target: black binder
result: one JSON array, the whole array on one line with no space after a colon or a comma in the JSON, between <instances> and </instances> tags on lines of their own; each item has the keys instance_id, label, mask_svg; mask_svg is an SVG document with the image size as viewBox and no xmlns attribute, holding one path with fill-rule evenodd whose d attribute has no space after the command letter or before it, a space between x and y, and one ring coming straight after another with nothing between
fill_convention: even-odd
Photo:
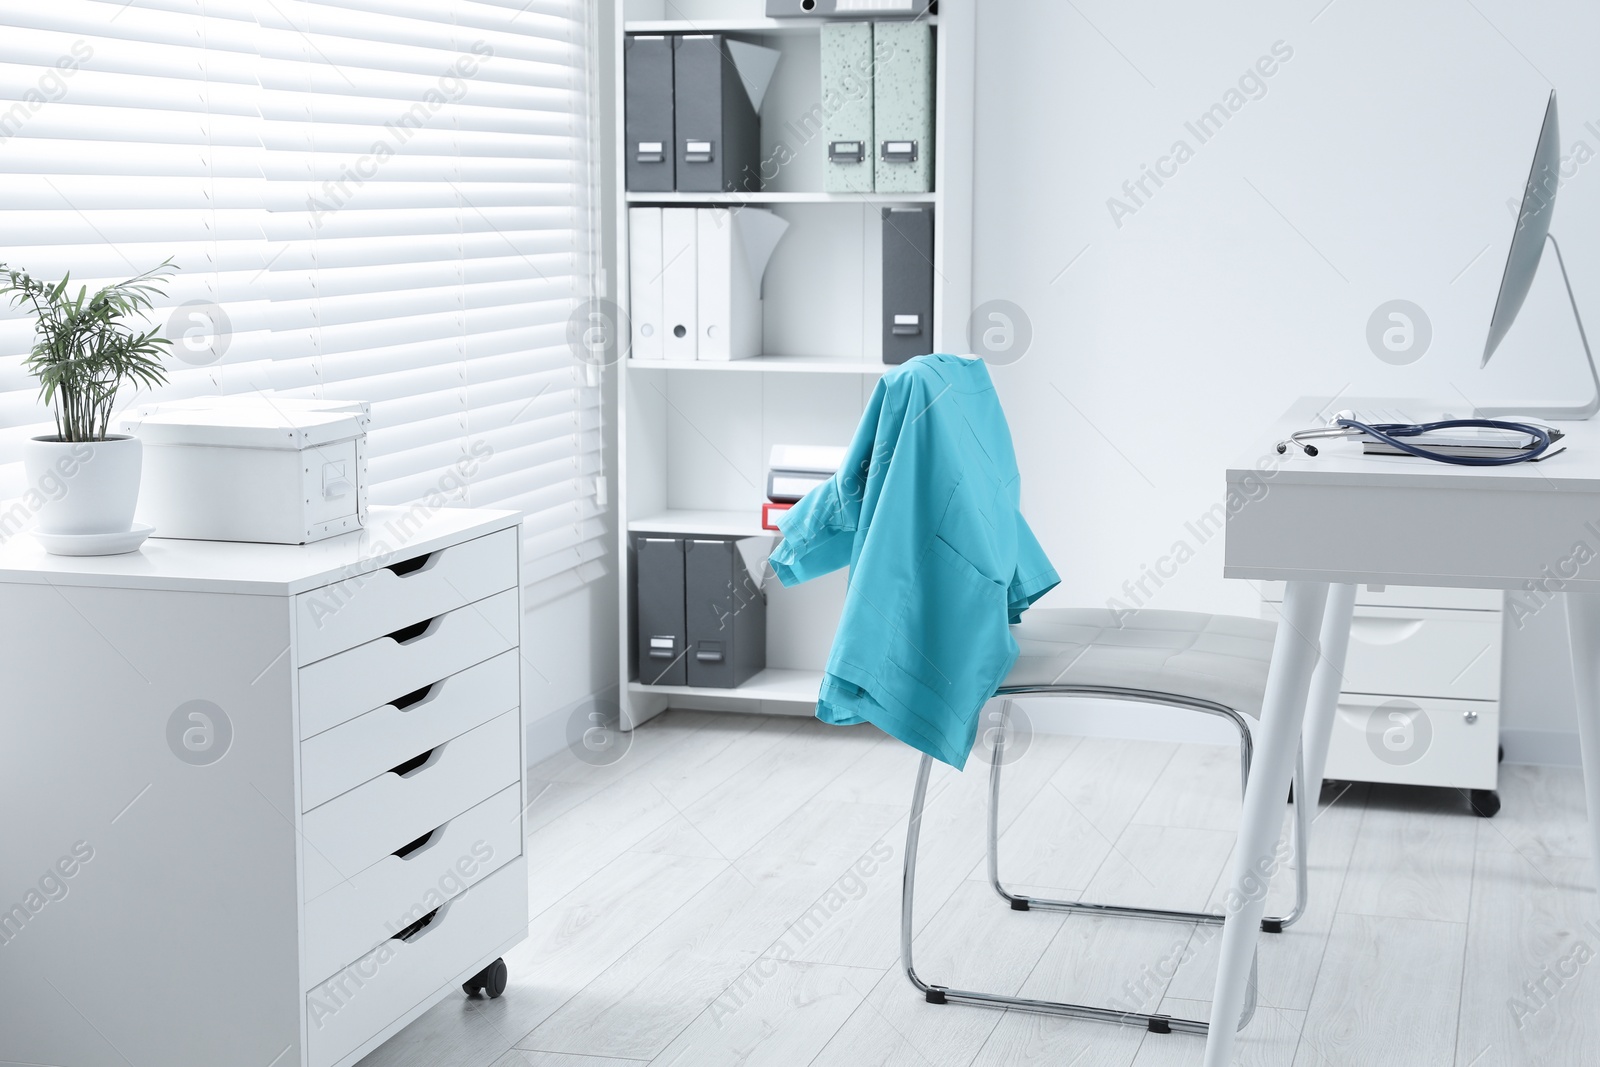
<instances>
[{"instance_id":1,"label":"black binder","mask_svg":"<svg viewBox=\"0 0 1600 1067\"><path fill-rule=\"evenodd\" d=\"M688 665L688 685L734 689L765 667L766 603L764 592L745 566L735 541L690 539L685 541L685 617L689 644Z\"/></svg>"},{"instance_id":2,"label":"black binder","mask_svg":"<svg viewBox=\"0 0 1600 1067\"><path fill-rule=\"evenodd\" d=\"M636 542L636 565L638 672L639 680L646 684L687 685L687 643L685 625L685 554L683 541L676 538L639 537Z\"/></svg>"},{"instance_id":3,"label":"black binder","mask_svg":"<svg viewBox=\"0 0 1600 1067\"><path fill-rule=\"evenodd\" d=\"M625 167L626 189L634 191L671 191L675 189L673 39L662 35L629 35L625 41Z\"/></svg>"},{"instance_id":4,"label":"black binder","mask_svg":"<svg viewBox=\"0 0 1600 1067\"><path fill-rule=\"evenodd\" d=\"M882 208L882 311L883 317L882 354L885 364L901 364L915 356L933 353L933 209L926 207Z\"/></svg>"},{"instance_id":5,"label":"black binder","mask_svg":"<svg viewBox=\"0 0 1600 1067\"><path fill-rule=\"evenodd\" d=\"M685 34L674 38L673 81L676 116L676 190L699 192L752 192L760 190L760 121L727 48L723 34Z\"/></svg>"}]
</instances>

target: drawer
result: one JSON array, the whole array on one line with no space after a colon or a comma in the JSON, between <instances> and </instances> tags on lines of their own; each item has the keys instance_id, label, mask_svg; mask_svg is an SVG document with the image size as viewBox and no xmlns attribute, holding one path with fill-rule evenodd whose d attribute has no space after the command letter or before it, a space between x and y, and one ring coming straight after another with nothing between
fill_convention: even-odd
<instances>
[{"instance_id":1,"label":"drawer","mask_svg":"<svg viewBox=\"0 0 1600 1067\"><path fill-rule=\"evenodd\" d=\"M406 939L390 938L306 994L307 1063L312 1067L331 1067L357 1052L368 1050L388 1029L452 992L459 994L458 985L496 957L511 942L525 936L528 919L528 886L525 860L519 857L453 900L441 906L427 925Z\"/></svg>"},{"instance_id":2,"label":"drawer","mask_svg":"<svg viewBox=\"0 0 1600 1067\"><path fill-rule=\"evenodd\" d=\"M1501 611L1503 591L1497 589L1358 585L1356 589L1356 605L1391 607L1409 607ZM1262 599L1274 603L1281 603L1283 599L1285 582L1264 582L1260 584Z\"/></svg>"},{"instance_id":3,"label":"drawer","mask_svg":"<svg viewBox=\"0 0 1600 1067\"><path fill-rule=\"evenodd\" d=\"M416 755L478 726L519 705L519 659L516 651L508 651L435 683L405 699L368 712L301 742L301 810L310 810Z\"/></svg>"},{"instance_id":4,"label":"drawer","mask_svg":"<svg viewBox=\"0 0 1600 1067\"><path fill-rule=\"evenodd\" d=\"M390 855L308 903L305 909L306 961L302 971L311 987L352 961L521 854L521 786L517 782L436 828L422 844L402 855Z\"/></svg>"},{"instance_id":5,"label":"drawer","mask_svg":"<svg viewBox=\"0 0 1600 1067\"><path fill-rule=\"evenodd\" d=\"M298 663L308 664L515 586L517 575L517 531L512 528L393 564L296 596Z\"/></svg>"},{"instance_id":6,"label":"drawer","mask_svg":"<svg viewBox=\"0 0 1600 1067\"><path fill-rule=\"evenodd\" d=\"M509 589L477 602L409 626L301 668L298 673L301 739L309 738L519 645L518 590Z\"/></svg>"},{"instance_id":7,"label":"drawer","mask_svg":"<svg viewBox=\"0 0 1600 1067\"><path fill-rule=\"evenodd\" d=\"M1352 623L1342 689L1348 692L1490 700L1499 699L1502 631L1500 615L1493 613L1362 607L1356 610Z\"/></svg>"},{"instance_id":8,"label":"drawer","mask_svg":"<svg viewBox=\"0 0 1600 1067\"><path fill-rule=\"evenodd\" d=\"M1497 787L1499 734L1498 702L1346 695L1341 696L1333 727L1324 774L1331 779L1493 790Z\"/></svg>"},{"instance_id":9,"label":"drawer","mask_svg":"<svg viewBox=\"0 0 1600 1067\"><path fill-rule=\"evenodd\" d=\"M426 758L417 766L404 765L383 773L303 815L305 898L309 902L512 783L521 781L521 742L518 713L512 710L425 753Z\"/></svg>"}]
</instances>

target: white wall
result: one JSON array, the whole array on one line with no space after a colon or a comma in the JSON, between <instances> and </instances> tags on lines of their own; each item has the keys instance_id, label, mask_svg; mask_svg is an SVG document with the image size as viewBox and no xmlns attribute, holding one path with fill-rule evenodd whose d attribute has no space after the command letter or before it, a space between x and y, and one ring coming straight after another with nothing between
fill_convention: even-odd
<instances>
[{"instance_id":1,"label":"white wall","mask_svg":"<svg viewBox=\"0 0 1600 1067\"><path fill-rule=\"evenodd\" d=\"M1221 499L1223 467L1253 445L1259 430L1301 394L1436 396L1462 404L1583 398L1585 383L1577 337L1555 272L1545 268L1514 330L1487 371L1477 367L1519 196L1550 87L1560 91L1562 152L1600 153L1600 10L1592 5L1504 0L1351 0L1209 4L1112 0L988 0L979 7L974 301L1011 300L1032 320L1032 347L1018 363L994 369L1023 465L1026 511L1064 578L1054 602L1102 605L1182 539L1198 553L1145 602L1166 608L1257 613L1254 588L1222 579L1221 538L1201 543L1184 526ZM1574 731L1559 607L1508 633L1504 725L1515 757L1546 758L1563 747L1541 733ZM1569 167L1554 219L1582 311L1600 328L1600 159ZM1420 304L1433 324L1431 348L1404 368L1379 361L1366 345L1367 319L1379 304L1398 297ZM1205 144L1186 128L1278 43L1291 53ZM1121 188L1183 139L1194 154L1138 205ZM1107 202L1113 196L1136 208L1115 222Z\"/></svg>"}]
</instances>

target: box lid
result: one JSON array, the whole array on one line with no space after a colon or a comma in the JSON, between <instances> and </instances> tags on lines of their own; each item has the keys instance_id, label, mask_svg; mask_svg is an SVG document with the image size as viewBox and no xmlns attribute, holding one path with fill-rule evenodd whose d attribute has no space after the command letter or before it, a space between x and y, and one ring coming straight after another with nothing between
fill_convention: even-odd
<instances>
[{"instance_id":1,"label":"box lid","mask_svg":"<svg viewBox=\"0 0 1600 1067\"><path fill-rule=\"evenodd\" d=\"M295 451L359 437L366 432L368 406L364 402L308 400L248 395L228 397L207 397L153 404L125 412L116 429L155 445L195 445Z\"/></svg>"}]
</instances>

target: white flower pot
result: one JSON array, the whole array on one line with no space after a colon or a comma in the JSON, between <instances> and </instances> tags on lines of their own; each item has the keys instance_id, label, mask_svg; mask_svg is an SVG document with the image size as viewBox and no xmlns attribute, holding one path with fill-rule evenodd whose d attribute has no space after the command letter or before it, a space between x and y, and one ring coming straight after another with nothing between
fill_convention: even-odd
<instances>
[{"instance_id":1,"label":"white flower pot","mask_svg":"<svg viewBox=\"0 0 1600 1067\"><path fill-rule=\"evenodd\" d=\"M125 533L131 530L139 492L142 464L142 444L136 437L116 435L99 442L64 442L54 437L36 437L24 443L23 455L27 484L23 503L37 511L36 529L42 533L76 535Z\"/></svg>"}]
</instances>

